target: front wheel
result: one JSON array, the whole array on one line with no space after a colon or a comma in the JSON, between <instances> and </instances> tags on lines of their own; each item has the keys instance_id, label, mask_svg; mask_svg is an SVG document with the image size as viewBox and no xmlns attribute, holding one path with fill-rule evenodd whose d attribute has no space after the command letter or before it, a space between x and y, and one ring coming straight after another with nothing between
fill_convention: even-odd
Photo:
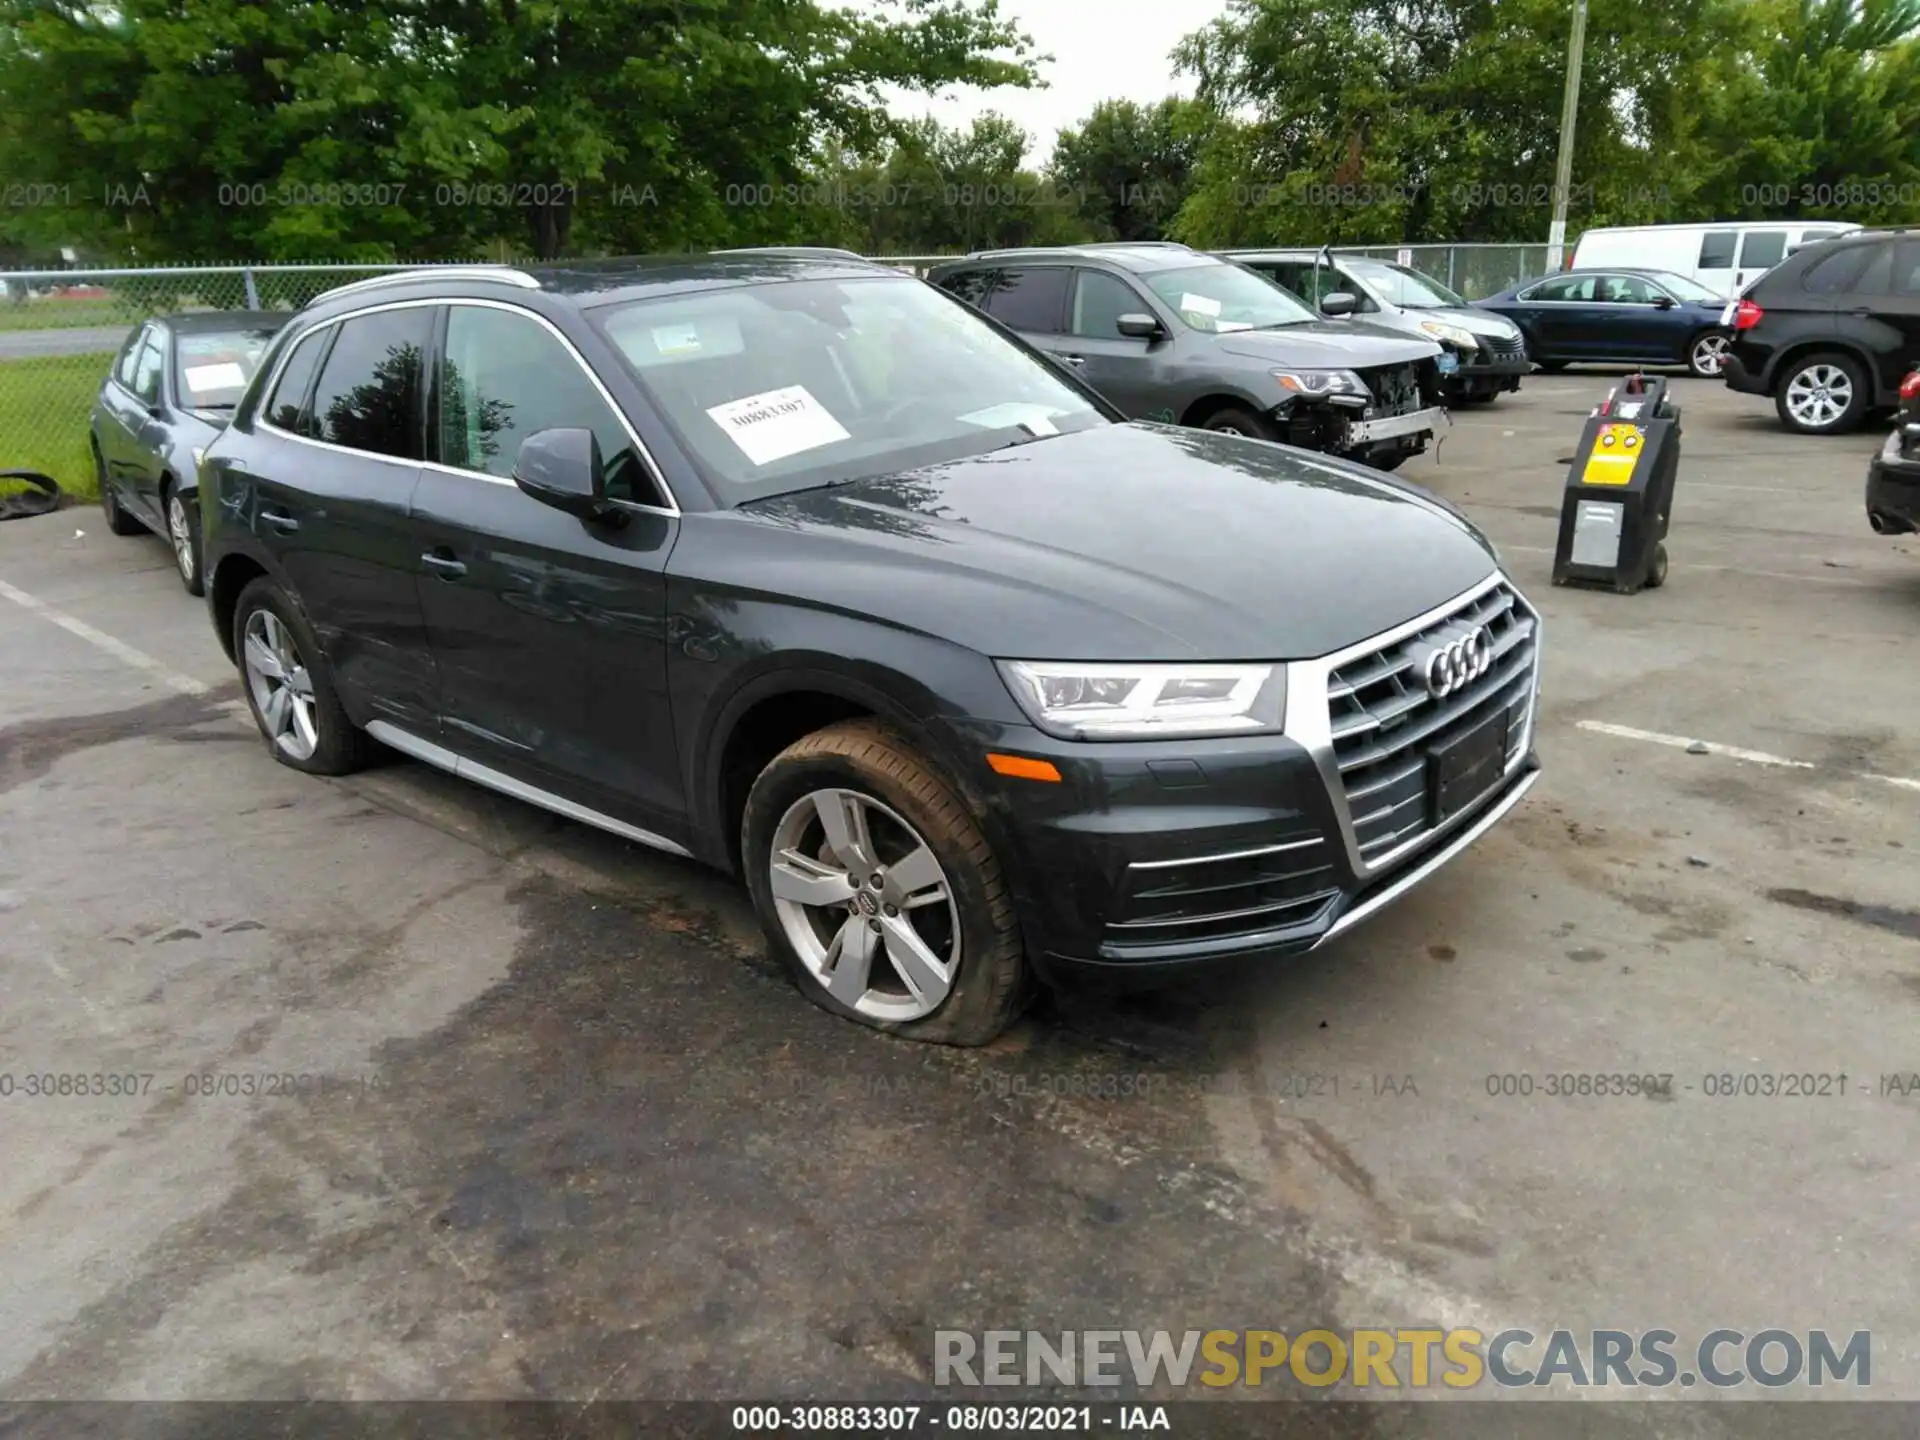
<instances>
[{"instance_id":1,"label":"front wheel","mask_svg":"<svg viewBox=\"0 0 1920 1440\"><path fill-rule=\"evenodd\" d=\"M1203 422L1202 428L1217 433L1237 435L1272 441L1281 439L1280 431L1269 419L1237 406L1228 406L1216 411Z\"/></svg>"},{"instance_id":2,"label":"front wheel","mask_svg":"<svg viewBox=\"0 0 1920 1440\"><path fill-rule=\"evenodd\" d=\"M1730 349L1730 341L1724 333L1712 331L1698 336L1691 342L1687 354L1687 362L1690 373L1698 378L1717 378L1723 374Z\"/></svg>"},{"instance_id":3,"label":"front wheel","mask_svg":"<svg viewBox=\"0 0 1920 1440\"><path fill-rule=\"evenodd\" d=\"M918 1040L968 1046L987 1044L1017 1016L1028 994L1028 968L1000 863L970 811L951 787L902 737L873 721L851 721L810 734L775 756L751 787L742 824L743 867L763 930L806 997L835 1015Z\"/></svg>"},{"instance_id":4,"label":"front wheel","mask_svg":"<svg viewBox=\"0 0 1920 1440\"><path fill-rule=\"evenodd\" d=\"M1858 428L1870 403L1867 379L1857 361L1836 352L1819 352L1795 362L1782 374L1776 394L1777 414L1789 430L1805 434L1839 434Z\"/></svg>"},{"instance_id":5,"label":"front wheel","mask_svg":"<svg viewBox=\"0 0 1920 1440\"><path fill-rule=\"evenodd\" d=\"M188 594L196 597L204 594L201 570L201 538L196 497L184 493L177 487L168 487L164 502L169 541L173 549L177 571Z\"/></svg>"}]
</instances>

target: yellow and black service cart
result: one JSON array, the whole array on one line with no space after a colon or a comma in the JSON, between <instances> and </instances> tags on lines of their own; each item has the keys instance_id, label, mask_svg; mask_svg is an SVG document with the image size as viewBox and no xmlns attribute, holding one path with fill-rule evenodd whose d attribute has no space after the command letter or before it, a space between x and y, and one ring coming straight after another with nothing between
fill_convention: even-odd
<instances>
[{"instance_id":1,"label":"yellow and black service cart","mask_svg":"<svg viewBox=\"0 0 1920 1440\"><path fill-rule=\"evenodd\" d=\"M1566 483L1553 571L1553 584L1600 586L1626 595L1663 584L1668 562L1664 543L1670 518L1681 439L1680 410L1669 397L1666 379L1634 374L1589 415Z\"/></svg>"}]
</instances>

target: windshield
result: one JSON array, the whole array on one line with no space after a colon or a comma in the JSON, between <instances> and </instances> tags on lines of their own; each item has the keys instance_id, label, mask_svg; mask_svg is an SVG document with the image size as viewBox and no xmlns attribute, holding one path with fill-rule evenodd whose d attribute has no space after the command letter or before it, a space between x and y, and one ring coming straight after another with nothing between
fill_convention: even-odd
<instances>
[{"instance_id":1,"label":"windshield","mask_svg":"<svg viewBox=\"0 0 1920 1440\"><path fill-rule=\"evenodd\" d=\"M916 279L877 277L839 280L801 280L704 291L622 304L598 311L594 317L724 502L731 504L970 457L1019 443L1109 423L1097 406L1043 361L1016 347L964 306Z\"/></svg>"},{"instance_id":2,"label":"windshield","mask_svg":"<svg viewBox=\"0 0 1920 1440\"><path fill-rule=\"evenodd\" d=\"M1665 289L1677 299L1684 301L1709 302L1717 305L1723 302L1723 297L1688 277L1672 272L1652 271L1646 273L1650 279Z\"/></svg>"},{"instance_id":3,"label":"windshield","mask_svg":"<svg viewBox=\"0 0 1920 1440\"><path fill-rule=\"evenodd\" d=\"M1353 275L1373 290L1376 296L1391 305L1405 309L1427 309L1465 306L1468 302L1443 284L1411 268L1383 261L1349 260L1342 262Z\"/></svg>"},{"instance_id":4,"label":"windshield","mask_svg":"<svg viewBox=\"0 0 1920 1440\"><path fill-rule=\"evenodd\" d=\"M1316 319L1313 313L1278 284L1237 265L1218 263L1156 272L1142 276L1150 288L1192 328L1207 334L1292 325Z\"/></svg>"},{"instance_id":5,"label":"windshield","mask_svg":"<svg viewBox=\"0 0 1920 1440\"><path fill-rule=\"evenodd\" d=\"M253 326L227 331L174 332L174 361L181 404L190 409L213 410L232 410L237 404L277 329Z\"/></svg>"}]
</instances>

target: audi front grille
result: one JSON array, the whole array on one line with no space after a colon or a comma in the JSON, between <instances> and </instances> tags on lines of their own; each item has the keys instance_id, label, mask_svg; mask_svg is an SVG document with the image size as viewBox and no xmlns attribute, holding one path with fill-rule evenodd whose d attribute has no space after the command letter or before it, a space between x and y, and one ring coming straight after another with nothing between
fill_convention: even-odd
<instances>
[{"instance_id":1,"label":"audi front grille","mask_svg":"<svg viewBox=\"0 0 1920 1440\"><path fill-rule=\"evenodd\" d=\"M1442 617L1381 647L1346 660L1329 673L1327 697L1332 745L1359 861L1370 872L1412 846L1447 818L1435 814L1429 760L1438 752L1504 711L1507 732L1503 761L1488 790L1510 774L1525 756L1536 686L1538 619L1516 590L1503 581L1473 595ZM1475 635L1484 626L1492 639L1485 669L1438 698L1430 692L1424 662L1438 649Z\"/></svg>"}]
</instances>

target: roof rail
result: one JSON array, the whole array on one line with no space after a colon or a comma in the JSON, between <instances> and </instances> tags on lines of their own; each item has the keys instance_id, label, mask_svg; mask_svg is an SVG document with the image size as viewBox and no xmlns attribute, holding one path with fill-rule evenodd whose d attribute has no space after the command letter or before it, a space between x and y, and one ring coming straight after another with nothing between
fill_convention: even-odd
<instances>
[{"instance_id":1,"label":"roof rail","mask_svg":"<svg viewBox=\"0 0 1920 1440\"><path fill-rule=\"evenodd\" d=\"M783 246L734 247L708 252L717 255L776 255L824 257L859 261L863 263L871 263L867 257L848 249L833 247L795 245Z\"/></svg>"},{"instance_id":2,"label":"roof rail","mask_svg":"<svg viewBox=\"0 0 1920 1440\"><path fill-rule=\"evenodd\" d=\"M1095 250L1104 249L1169 249L1185 251L1192 251L1192 247L1180 242L1165 240L1146 240L1122 241L1091 242L1070 248Z\"/></svg>"},{"instance_id":3,"label":"roof rail","mask_svg":"<svg viewBox=\"0 0 1920 1440\"><path fill-rule=\"evenodd\" d=\"M374 276L329 289L314 297L314 302L382 286L416 281L459 277L474 278L510 284L524 288L539 289L541 284L532 276L517 268L495 265L475 264L471 265L420 266Z\"/></svg>"}]
</instances>

